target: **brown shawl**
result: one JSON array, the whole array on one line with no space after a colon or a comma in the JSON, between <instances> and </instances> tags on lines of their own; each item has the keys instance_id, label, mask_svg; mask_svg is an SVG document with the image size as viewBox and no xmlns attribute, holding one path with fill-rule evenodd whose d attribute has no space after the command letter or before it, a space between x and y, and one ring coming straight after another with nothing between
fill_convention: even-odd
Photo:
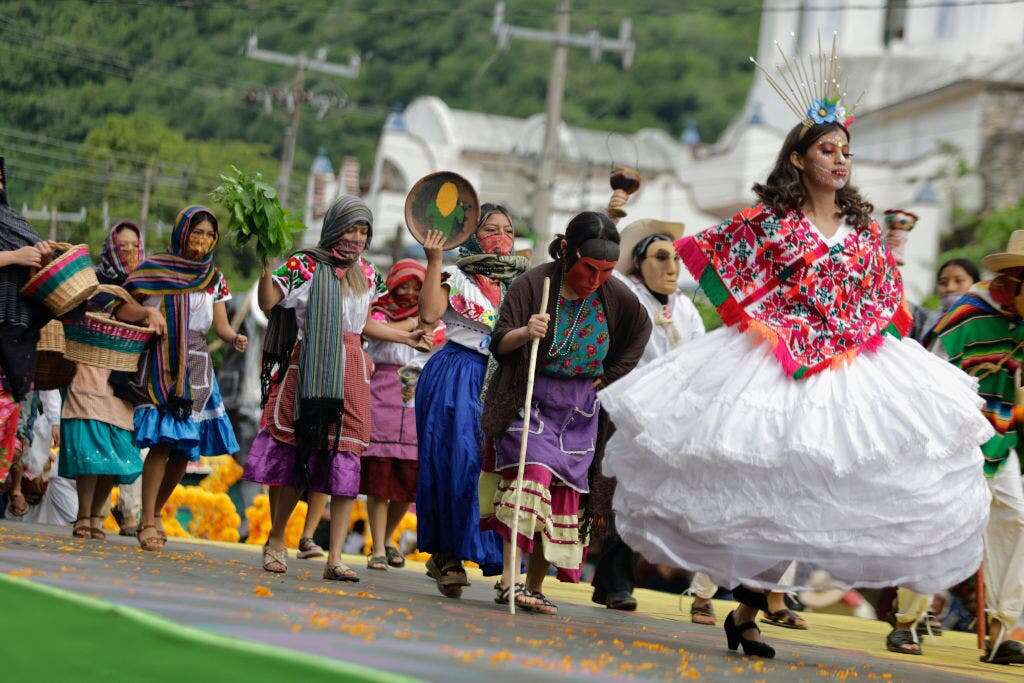
<instances>
[{"instance_id":1,"label":"brown shawl","mask_svg":"<svg viewBox=\"0 0 1024 683\"><path fill-rule=\"evenodd\" d=\"M526 345L508 354L497 354L497 349L503 337L512 330L526 325L531 315L537 313L542 297L544 277L552 278L547 312L552 318L548 335L541 340L538 356L538 364L545 357L552 343L556 326L554 320L563 271L563 263L555 261L531 269L513 281L501 305L496 324L491 335L490 349L499 366L486 391L482 419L482 428L486 439L493 440L503 433L522 408L525 398L530 345ZM636 366L642 355L652 329L651 321L646 311L628 287L615 278L611 278L597 291L607 316L610 340L603 378L608 385L624 376ZM594 460L589 471L590 492L581 502L581 536L591 530L591 539L603 533L611 511L611 497L615 482L600 475L605 443L611 435L613 426L602 409Z\"/></svg>"}]
</instances>

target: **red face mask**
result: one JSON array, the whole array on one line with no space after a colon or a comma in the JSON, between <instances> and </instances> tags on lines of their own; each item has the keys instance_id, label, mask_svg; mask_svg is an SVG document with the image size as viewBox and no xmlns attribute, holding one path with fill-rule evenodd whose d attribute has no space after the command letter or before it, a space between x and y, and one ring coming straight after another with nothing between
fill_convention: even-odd
<instances>
[{"instance_id":1,"label":"red face mask","mask_svg":"<svg viewBox=\"0 0 1024 683\"><path fill-rule=\"evenodd\" d=\"M566 273L566 280L571 288L581 297L589 296L608 280L614 269L616 261L602 260L582 256Z\"/></svg>"},{"instance_id":2,"label":"red face mask","mask_svg":"<svg viewBox=\"0 0 1024 683\"><path fill-rule=\"evenodd\" d=\"M485 253L505 256L512 253L514 244L512 236L502 233L498 233L479 238L478 240L482 249Z\"/></svg>"}]
</instances>

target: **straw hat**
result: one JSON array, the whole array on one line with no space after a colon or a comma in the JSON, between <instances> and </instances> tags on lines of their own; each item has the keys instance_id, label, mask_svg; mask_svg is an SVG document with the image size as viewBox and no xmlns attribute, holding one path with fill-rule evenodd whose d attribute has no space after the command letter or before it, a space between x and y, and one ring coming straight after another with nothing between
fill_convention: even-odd
<instances>
[{"instance_id":1,"label":"straw hat","mask_svg":"<svg viewBox=\"0 0 1024 683\"><path fill-rule=\"evenodd\" d=\"M1024 230L1016 230L1011 234L1006 251L988 255L982 261L983 266L988 270L993 272L997 272L1013 268L1024 267Z\"/></svg>"},{"instance_id":2,"label":"straw hat","mask_svg":"<svg viewBox=\"0 0 1024 683\"><path fill-rule=\"evenodd\" d=\"M811 574L808 581L808 590L799 592L798 597L801 603L813 609L823 609L840 601L847 591L835 583L830 575L825 570L814 570Z\"/></svg>"},{"instance_id":3,"label":"straw hat","mask_svg":"<svg viewBox=\"0 0 1024 683\"><path fill-rule=\"evenodd\" d=\"M684 223L669 222L651 219L644 219L631 223L620 232L620 241L619 258L615 269L626 275L632 269L632 253L637 244L649 235L658 234L664 234L670 236L673 241L680 239L685 231Z\"/></svg>"}]
</instances>

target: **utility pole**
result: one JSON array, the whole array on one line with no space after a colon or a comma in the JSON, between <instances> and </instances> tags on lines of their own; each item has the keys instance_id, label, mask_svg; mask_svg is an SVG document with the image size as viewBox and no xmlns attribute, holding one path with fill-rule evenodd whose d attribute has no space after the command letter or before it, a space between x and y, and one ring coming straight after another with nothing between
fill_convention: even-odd
<instances>
[{"instance_id":1,"label":"utility pole","mask_svg":"<svg viewBox=\"0 0 1024 683\"><path fill-rule=\"evenodd\" d=\"M278 192L282 206L287 206L290 177L293 165L302 104L311 103L320 108L321 118L330 106L340 106L330 102L318 102L316 95L305 90L305 74L307 70L348 78L356 78L360 72L361 59L358 53L352 57L348 65L326 62L326 48L319 48L312 60L303 52L296 56L265 50L258 47L258 38L254 33L247 42L245 53L248 58L297 68L290 91L283 92L277 91L264 92L261 97L257 94L250 93L250 101L261 99L269 109L274 100L285 104L289 117L285 130L278 177Z\"/></svg>"},{"instance_id":2,"label":"utility pole","mask_svg":"<svg viewBox=\"0 0 1024 683\"><path fill-rule=\"evenodd\" d=\"M80 208L78 212L73 213L67 212L60 212L56 206L51 208L44 204L42 208L37 210L30 210L27 206L23 204L21 215L28 220L48 221L49 227L49 232L48 239L51 241L56 241L57 235L57 226L59 222L76 223L82 223L86 218L86 211L84 207Z\"/></svg>"},{"instance_id":3,"label":"utility pole","mask_svg":"<svg viewBox=\"0 0 1024 683\"><path fill-rule=\"evenodd\" d=\"M143 243L145 243L146 223L147 223L151 200L152 186L156 169L154 162L150 160L144 172L144 182L141 200L139 226Z\"/></svg>"},{"instance_id":4,"label":"utility pole","mask_svg":"<svg viewBox=\"0 0 1024 683\"><path fill-rule=\"evenodd\" d=\"M631 21L625 18L620 25L620 36L616 39L604 38L595 30L585 34L570 34L571 0L559 0L555 32L515 26L505 23L505 2L497 2L492 31L497 36L499 48L506 50L512 38L548 43L555 45L547 92L544 142L533 204L533 227L536 237L533 261L538 264L546 255L545 246L550 239L550 217L557 162L559 128L561 123L561 111L567 72L568 49L573 46L590 49L592 61L598 61L604 52L621 53L623 69L630 68L636 47L631 38Z\"/></svg>"}]
</instances>

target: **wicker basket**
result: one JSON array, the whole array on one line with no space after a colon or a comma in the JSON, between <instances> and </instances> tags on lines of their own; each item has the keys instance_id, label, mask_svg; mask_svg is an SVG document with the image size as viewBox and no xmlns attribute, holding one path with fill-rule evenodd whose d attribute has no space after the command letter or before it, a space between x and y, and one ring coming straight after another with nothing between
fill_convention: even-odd
<instances>
[{"instance_id":1,"label":"wicker basket","mask_svg":"<svg viewBox=\"0 0 1024 683\"><path fill-rule=\"evenodd\" d=\"M37 362L34 377L34 388L41 391L64 388L70 384L74 376L76 367L74 363L64 357L65 345L64 328L60 321L54 320L42 328L37 346Z\"/></svg>"},{"instance_id":2,"label":"wicker basket","mask_svg":"<svg viewBox=\"0 0 1024 683\"><path fill-rule=\"evenodd\" d=\"M75 362L116 371L133 372L137 370L140 355L144 351L153 335L152 329L118 321L107 314L89 312L80 320L65 326L65 358ZM134 300L124 289L115 286L103 285L98 287L98 291L112 294L126 301Z\"/></svg>"},{"instance_id":3,"label":"wicker basket","mask_svg":"<svg viewBox=\"0 0 1024 683\"><path fill-rule=\"evenodd\" d=\"M74 308L93 295L99 285L86 244L72 245L65 243L57 243L55 247L56 257L33 276L21 290L22 295L28 299L46 307L56 316L61 316Z\"/></svg>"}]
</instances>

